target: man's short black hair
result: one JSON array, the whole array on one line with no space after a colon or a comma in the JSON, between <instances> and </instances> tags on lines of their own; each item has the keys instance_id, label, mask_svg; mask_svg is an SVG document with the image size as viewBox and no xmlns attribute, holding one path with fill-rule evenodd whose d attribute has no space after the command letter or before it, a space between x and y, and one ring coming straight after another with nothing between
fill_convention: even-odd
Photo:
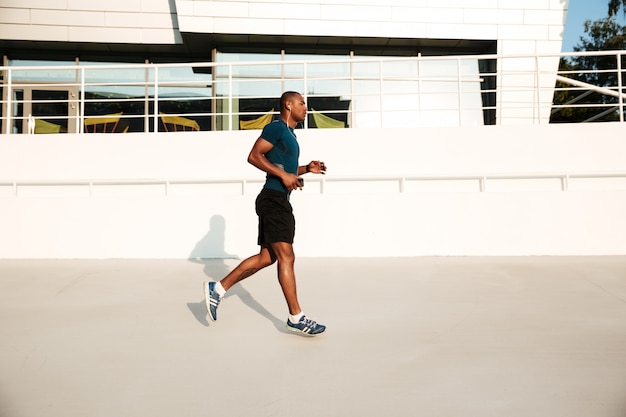
<instances>
[{"instance_id":1,"label":"man's short black hair","mask_svg":"<svg viewBox=\"0 0 626 417\"><path fill-rule=\"evenodd\" d=\"M301 96L301 94L297 92L293 91L285 91L281 96L280 100L280 104L281 110L286 108L286 106L287 102L292 101L298 96Z\"/></svg>"}]
</instances>

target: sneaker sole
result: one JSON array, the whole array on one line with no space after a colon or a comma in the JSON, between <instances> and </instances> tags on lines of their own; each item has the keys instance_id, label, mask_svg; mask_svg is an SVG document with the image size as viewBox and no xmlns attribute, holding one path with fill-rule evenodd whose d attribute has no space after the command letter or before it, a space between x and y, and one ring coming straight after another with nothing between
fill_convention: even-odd
<instances>
[{"instance_id":1,"label":"sneaker sole","mask_svg":"<svg viewBox=\"0 0 626 417\"><path fill-rule=\"evenodd\" d=\"M309 337L314 337L323 333L326 329L325 328L322 332L314 333L308 333L296 328L291 327L288 325L286 325L286 328L292 332L303 335Z\"/></svg>"}]
</instances>

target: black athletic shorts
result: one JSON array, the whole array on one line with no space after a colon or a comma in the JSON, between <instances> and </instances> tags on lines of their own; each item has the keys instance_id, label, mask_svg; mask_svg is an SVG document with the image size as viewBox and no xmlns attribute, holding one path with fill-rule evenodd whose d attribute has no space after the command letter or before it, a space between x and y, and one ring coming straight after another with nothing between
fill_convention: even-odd
<instances>
[{"instance_id":1,"label":"black athletic shorts","mask_svg":"<svg viewBox=\"0 0 626 417\"><path fill-rule=\"evenodd\" d=\"M288 199L288 195L282 192L269 189L263 189L258 196L256 200L256 212L259 218L259 225L258 244L262 246L270 243L279 242L293 243L295 232L295 219L293 213L292 207Z\"/></svg>"}]
</instances>

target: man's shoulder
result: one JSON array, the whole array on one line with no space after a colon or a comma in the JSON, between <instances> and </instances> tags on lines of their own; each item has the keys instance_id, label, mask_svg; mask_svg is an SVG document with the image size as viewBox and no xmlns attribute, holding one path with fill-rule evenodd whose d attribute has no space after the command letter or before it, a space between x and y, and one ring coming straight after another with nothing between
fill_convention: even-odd
<instances>
[{"instance_id":1,"label":"man's shoulder","mask_svg":"<svg viewBox=\"0 0 626 417\"><path fill-rule=\"evenodd\" d=\"M271 142L277 140L281 137L283 128L283 124L279 121L275 120L266 125L265 126L261 134L261 138L262 138Z\"/></svg>"},{"instance_id":2,"label":"man's shoulder","mask_svg":"<svg viewBox=\"0 0 626 417\"><path fill-rule=\"evenodd\" d=\"M265 130L272 131L278 131L282 130L283 126L283 122L282 124L280 120L274 120L264 126L263 131L267 131Z\"/></svg>"}]
</instances>

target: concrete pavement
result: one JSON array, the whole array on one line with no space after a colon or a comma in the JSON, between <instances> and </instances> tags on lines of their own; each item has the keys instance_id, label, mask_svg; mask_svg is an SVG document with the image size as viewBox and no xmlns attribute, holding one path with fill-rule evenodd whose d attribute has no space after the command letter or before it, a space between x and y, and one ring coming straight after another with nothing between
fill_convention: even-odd
<instances>
[{"instance_id":1,"label":"concrete pavement","mask_svg":"<svg viewBox=\"0 0 626 417\"><path fill-rule=\"evenodd\" d=\"M220 279L238 260L0 260L0 417L325 416L532 417L626 417L626 257L527 257L523 258L301 258L296 263L300 298L306 314L329 326L325 334L311 339L285 331L286 307L272 268L262 271L232 290L220 306L217 323L207 321L201 285L205 279Z\"/></svg>"}]
</instances>

